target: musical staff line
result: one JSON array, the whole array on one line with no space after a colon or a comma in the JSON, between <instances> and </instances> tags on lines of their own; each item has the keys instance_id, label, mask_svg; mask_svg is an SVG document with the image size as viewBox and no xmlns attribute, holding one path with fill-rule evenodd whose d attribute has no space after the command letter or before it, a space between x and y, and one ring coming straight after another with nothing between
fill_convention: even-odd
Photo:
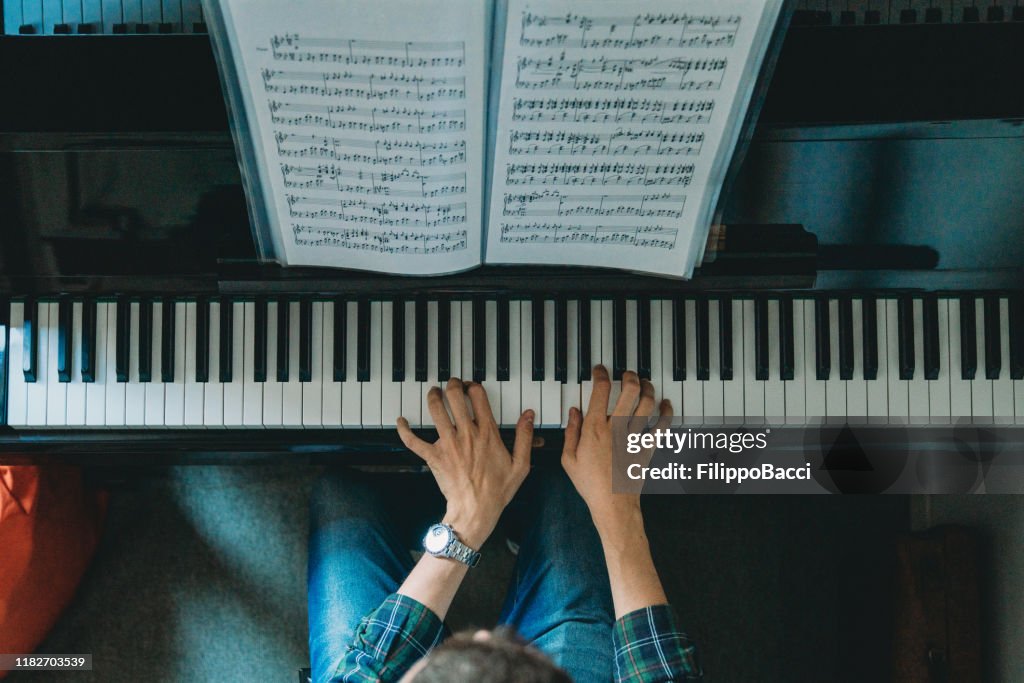
<instances>
[{"instance_id":1,"label":"musical staff line","mask_svg":"<svg viewBox=\"0 0 1024 683\"><path fill-rule=\"evenodd\" d=\"M704 132L674 133L656 130L621 130L605 134L559 130L555 131L513 131L510 135L509 155L532 155L536 154L561 155L657 156L675 155L692 156L699 155L704 141Z\"/></svg>"},{"instance_id":2,"label":"musical staff line","mask_svg":"<svg viewBox=\"0 0 1024 683\"><path fill-rule=\"evenodd\" d=\"M610 244L627 245L640 248L673 249L678 233L677 229L660 226L610 225L593 225L535 222L525 224L505 223L501 224L501 241L520 244Z\"/></svg>"},{"instance_id":3,"label":"musical staff line","mask_svg":"<svg viewBox=\"0 0 1024 683\"><path fill-rule=\"evenodd\" d=\"M594 185L646 186L671 185L684 187L690 185L695 167L694 164L661 164L657 165L628 163L605 163L583 164L566 163L552 164L542 163L538 164L507 164L505 183L509 185L537 185L544 186L575 185L581 186Z\"/></svg>"},{"instance_id":4,"label":"musical staff line","mask_svg":"<svg viewBox=\"0 0 1024 683\"><path fill-rule=\"evenodd\" d=\"M520 194L505 193L502 216L528 216L547 217L580 216L617 216L673 218L681 218L686 199L684 194L661 193L633 195L597 194L564 194L556 190L547 190Z\"/></svg>"},{"instance_id":5,"label":"musical staff line","mask_svg":"<svg viewBox=\"0 0 1024 683\"><path fill-rule=\"evenodd\" d=\"M293 239L298 246L339 248L396 255L401 254L427 254L450 253L465 250L468 245L468 234L466 230L457 230L442 232L421 232L399 231L387 229L376 231L365 228L335 228L316 226L305 224L293 224L292 229Z\"/></svg>"}]
</instances>

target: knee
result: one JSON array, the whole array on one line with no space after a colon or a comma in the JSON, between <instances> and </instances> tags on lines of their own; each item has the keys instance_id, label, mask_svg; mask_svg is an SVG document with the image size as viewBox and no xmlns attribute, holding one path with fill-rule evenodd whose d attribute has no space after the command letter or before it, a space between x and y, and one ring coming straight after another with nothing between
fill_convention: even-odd
<instances>
[{"instance_id":1,"label":"knee","mask_svg":"<svg viewBox=\"0 0 1024 683\"><path fill-rule=\"evenodd\" d=\"M361 473L343 468L331 468L322 473L313 484L311 496L311 513L314 518L335 517L353 514L364 507L364 500L368 494L368 486Z\"/></svg>"}]
</instances>

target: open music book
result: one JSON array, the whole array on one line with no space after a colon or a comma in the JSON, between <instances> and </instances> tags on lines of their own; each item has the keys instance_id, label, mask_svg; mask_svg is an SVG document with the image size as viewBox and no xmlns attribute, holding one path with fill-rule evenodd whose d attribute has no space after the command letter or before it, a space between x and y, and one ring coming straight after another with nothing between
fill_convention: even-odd
<instances>
[{"instance_id":1,"label":"open music book","mask_svg":"<svg viewBox=\"0 0 1024 683\"><path fill-rule=\"evenodd\" d=\"M488 263L604 266L688 278L701 255L719 196L784 0L403 0L208 0L204 2L231 115L260 256L289 265L331 266L405 274L443 274Z\"/></svg>"}]
</instances>

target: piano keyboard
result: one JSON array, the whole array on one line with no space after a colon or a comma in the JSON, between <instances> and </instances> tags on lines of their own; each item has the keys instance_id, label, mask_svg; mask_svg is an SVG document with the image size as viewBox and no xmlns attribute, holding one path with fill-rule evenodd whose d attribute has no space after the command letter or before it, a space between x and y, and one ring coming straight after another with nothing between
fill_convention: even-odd
<instances>
[{"instance_id":1,"label":"piano keyboard","mask_svg":"<svg viewBox=\"0 0 1024 683\"><path fill-rule=\"evenodd\" d=\"M1 0L4 7L4 32L8 35L90 35L207 33L200 0Z\"/></svg>"},{"instance_id":2,"label":"piano keyboard","mask_svg":"<svg viewBox=\"0 0 1024 683\"><path fill-rule=\"evenodd\" d=\"M798 424L817 421L947 423L966 417L978 423L1024 423L1024 295L947 297L931 295L890 298L839 296L796 299L788 296L589 300L504 299L371 301L325 300L153 300L149 299L18 301L9 304L7 423L14 428L139 428L390 427L401 414L417 427L431 425L425 399L428 389L454 376L484 382L497 421L511 427L525 408L535 408L540 426L562 426L572 405L587 406L593 364L604 363L617 378L628 368L650 378L686 420L693 423Z\"/></svg>"},{"instance_id":3,"label":"piano keyboard","mask_svg":"<svg viewBox=\"0 0 1024 683\"><path fill-rule=\"evenodd\" d=\"M841 25L845 26L862 25L888 25L986 23L998 23L1010 21L1024 21L1024 3L1020 0L1009 0L1002 2L967 0L798 0L793 19L793 25Z\"/></svg>"}]
</instances>

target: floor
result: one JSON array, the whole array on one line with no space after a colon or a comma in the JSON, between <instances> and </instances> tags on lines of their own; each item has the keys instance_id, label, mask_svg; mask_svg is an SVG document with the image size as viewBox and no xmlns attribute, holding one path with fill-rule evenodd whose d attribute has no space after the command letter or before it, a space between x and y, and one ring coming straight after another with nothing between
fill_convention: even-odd
<instances>
[{"instance_id":1,"label":"floor","mask_svg":"<svg viewBox=\"0 0 1024 683\"><path fill-rule=\"evenodd\" d=\"M297 670L306 664L305 550L308 494L318 469L305 466L193 467L138 471L115 483L108 525L99 553L74 603L39 652L93 654L93 673L47 674L46 681L295 681ZM688 632L700 642L709 681L862 681L886 679L889 564L888 546L893 534L907 523L907 500L901 497L653 496L644 501L649 531L666 589ZM486 623L497 614L514 559L498 537L485 552L489 559L459 594L451 619L455 628ZM13 675L12 682L44 680L37 676Z\"/></svg>"}]
</instances>

